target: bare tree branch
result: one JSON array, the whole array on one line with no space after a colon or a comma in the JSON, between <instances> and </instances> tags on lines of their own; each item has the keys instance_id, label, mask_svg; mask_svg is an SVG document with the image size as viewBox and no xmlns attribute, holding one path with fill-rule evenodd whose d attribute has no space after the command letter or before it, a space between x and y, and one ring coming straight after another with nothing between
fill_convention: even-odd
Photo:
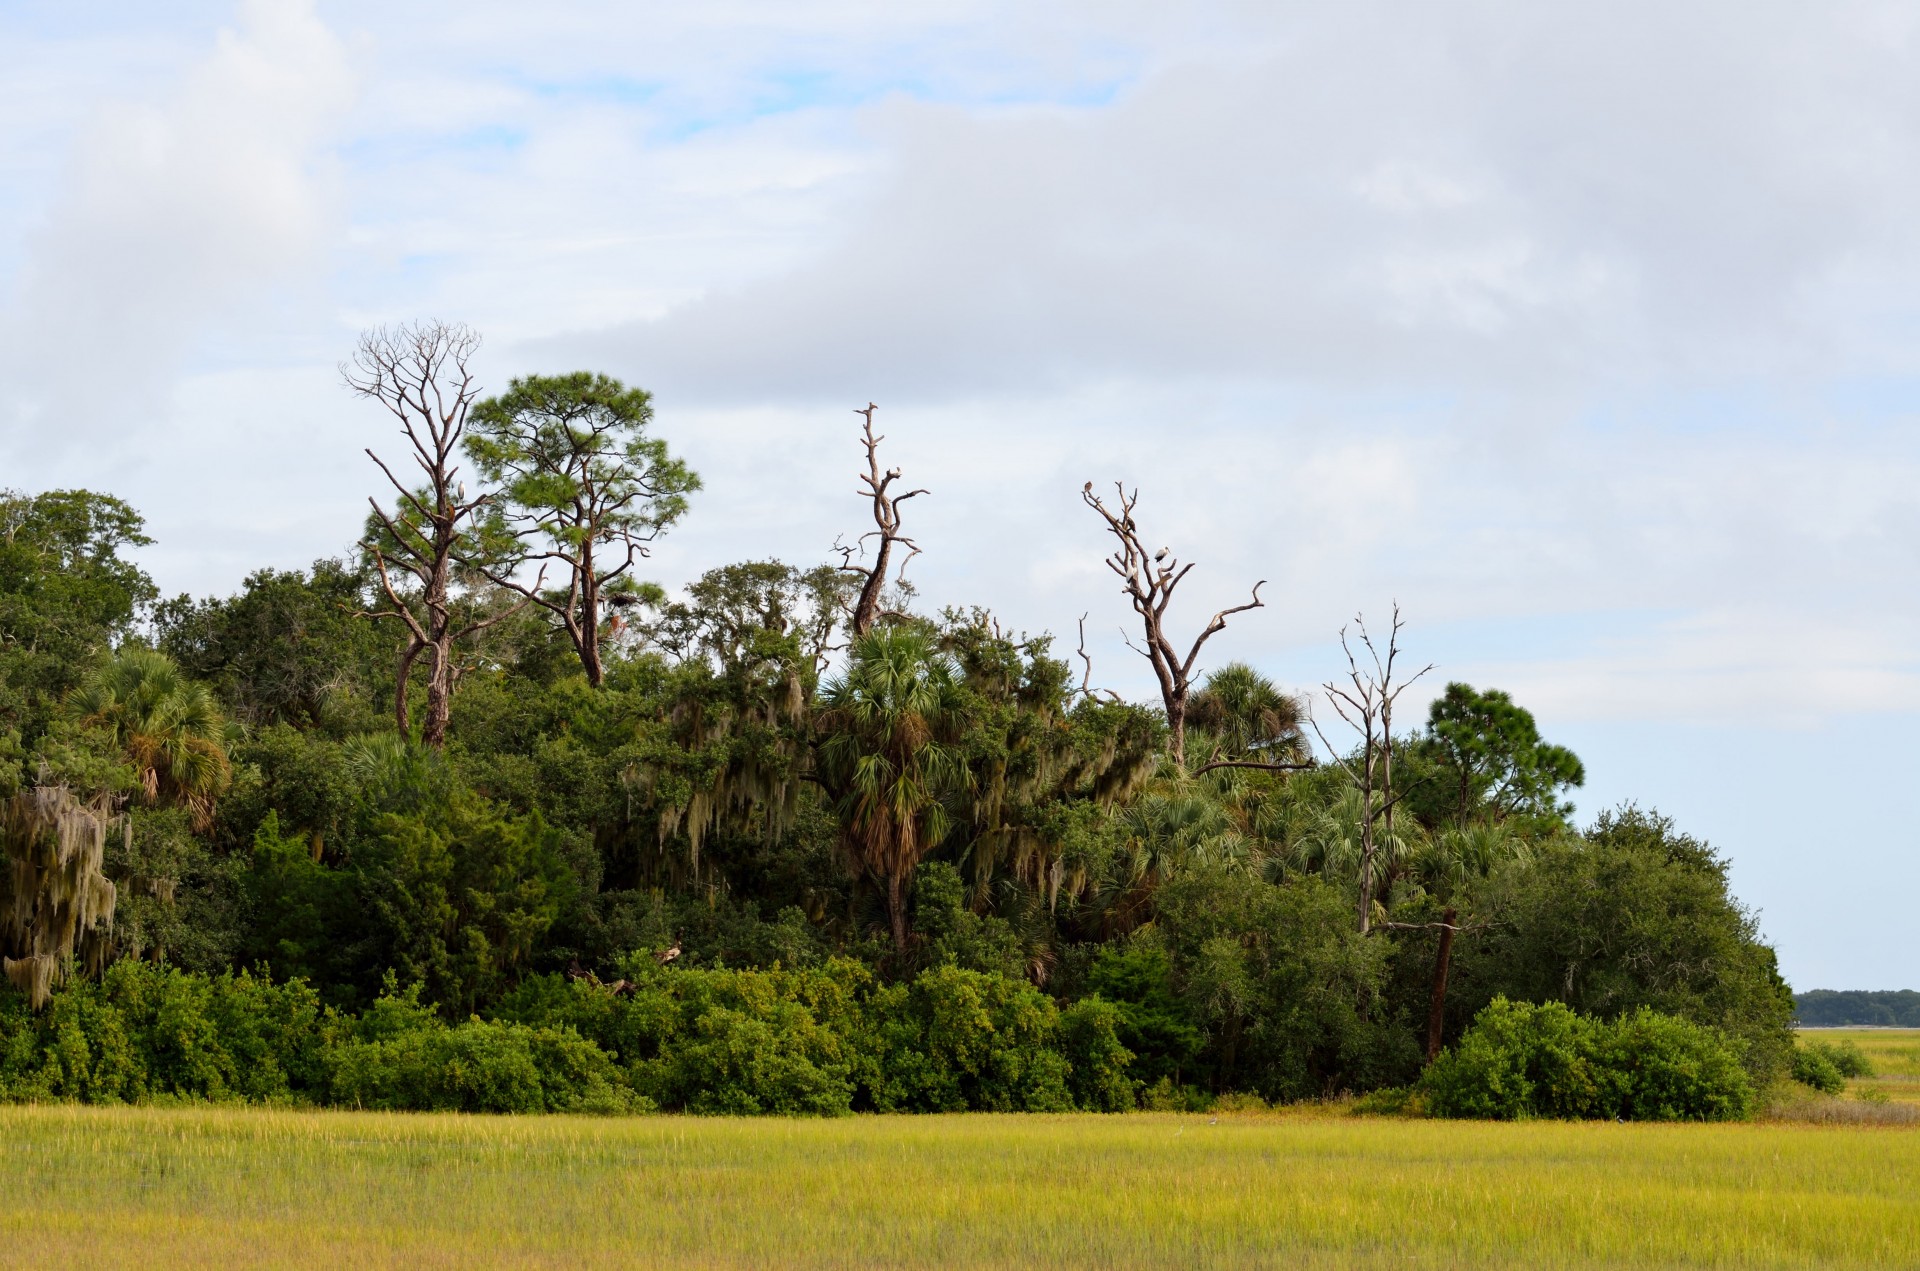
<instances>
[{"instance_id":1,"label":"bare tree branch","mask_svg":"<svg viewBox=\"0 0 1920 1271\"><path fill-rule=\"evenodd\" d=\"M1405 690L1435 668L1430 664L1397 684L1398 636L1405 625L1395 602L1384 657L1373 640L1362 617L1356 617L1353 628L1371 666L1363 667L1346 627L1340 629L1340 645L1348 662L1347 687L1330 680L1321 686L1338 715L1360 736L1361 754L1358 768L1342 759L1315 723L1314 730L1335 760L1340 763L1361 794L1361 867L1357 911L1358 929L1363 936L1370 931L1375 884L1375 863L1378 840L1375 824L1381 822L1386 839L1393 839L1393 811L1406 792L1394 793L1392 769L1393 751L1392 723L1394 707Z\"/></svg>"},{"instance_id":2,"label":"bare tree branch","mask_svg":"<svg viewBox=\"0 0 1920 1271\"><path fill-rule=\"evenodd\" d=\"M455 458L477 390L469 364L481 341L477 333L462 325L426 322L397 327L382 327L363 332L350 359L339 367L347 388L382 405L400 424L408 449L427 481L423 491L407 486L373 450L366 451L398 494L399 518L387 513L377 499L370 499L374 520L390 540L383 544L371 535L362 545L376 563L383 590L394 608L368 615L400 617L410 635L398 669L395 712L401 732L409 731L408 682L419 654L428 654L428 695L421 739L433 746L444 745L455 671L453 645L463 634L455 629L452 591L454 554L467 522L485 498L467 500ZM405 595L393 585L389 564L409 573L419 584L418 595Z\"/></svg>"},{"instance_id":3,"label":"bare tree branch","mask_svg":"<svg viewBox=\"0 0 1920 1271\"><path fill-rule=\"evenodd\" d=\"M853 412L863 417L862 441L867 461L867 471L859 476L866 496L870 498L876 529L859 537L862 544L870 537L879 540L871 569L851 564L852 549L839 548L843 555L842 569L864 575L865 580L852 610L851 629L855 638L866 633L880 616L881 595L889 577L891 556L896 543L909 549L900 564L896 583L904 582L906 565L921 552L916 542L902 534L901 504L928 491L919 488L899 494L890 493L892 485L901 475L897 468L882 472L878 456L879 445L885 438L874 433L873 417L878 405L871 403Z\"/></svg>"},{"instance_id":4,"label":"bare tree branch","mask_svg":"<svg viewBox=\"0 0 1920 1271\"><path fill-rule=\"evenodd\" d=\"M1165 546L1150 555L1133 515L1139 496L1116 481L1117 506L1111 509L1088 482L1083 486L1082 501L1099 514L1120 546L1104 562L1122 582L1122 589L1142 623L1144 649L1122 633L1128 647L1148 660L1159 684L1170 732L1172 756L1176 764L1184 765L1185 717L1194 669L1206 642L1225 628L1231 616L1265 606L1258 593L1265 580L1255 584L1249 602L1221 610L1210 619L1182 658L1167 632L1165 617L1176 590L1195 565L1180 563Z\"/></svg>"}]
</instances>

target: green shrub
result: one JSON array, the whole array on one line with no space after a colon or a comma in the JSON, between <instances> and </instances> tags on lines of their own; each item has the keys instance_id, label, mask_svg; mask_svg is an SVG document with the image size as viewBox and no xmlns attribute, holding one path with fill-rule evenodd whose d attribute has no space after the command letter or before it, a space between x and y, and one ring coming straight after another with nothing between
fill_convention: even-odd
<instances>
[{"instance_id":1,"label":"green shrub","mask_svg":"<svg viewBox=\"0 0 1920 1271\"><path fill-rule=\"evenodd\" d=\"M1829 1061L1842 1078L1858 1078L1871 1077L1875 1074L1871 1061L1853 1040L1830 1041L1825 1039L1815 1038L1798 1040L1795 1051L1820 1055Z\"/></svg>"},{"instance_id":2,"label":"green shrub","mask_svg":"<svg viewBox=\"0 0 1920 1271\"><path fill-rule=\"evenodd\" d=\"M705 1114L782 1114L835 1115L850 1112L853 1092L848 1076L849 1066L840 1056L841 1040L820 1026L805 1009L789 1001L755 1015L718 1005L697 1016L688 1032L672 1039L658 1059L643 1064L635 1080L660 1105Z\"/></svg>"},{"instance_id":3,"label":"green shrub","mask_svg":"<svg viewBox=\"0 0 1920 1271\"><path fill-rule=\"evenodd\" d=\"M1067 1085L1069 1062L1054 1047L1059 1014L1053 1002L1027 982L946 965L924 971L910 983L878 989L869 1000L867 1034L861 1039L864 1062L857 1071L868 1106L878 1111L1064 1111L1074 1106Z\"/></svg>"},{"instance_id":4,"label":"green shrub","mask_svg":"<svg viewBox=\"0 0 1920 1271\"><path fill-rule=\"evenodd\" d=\"M1498 998L1482 1011L1460 1041L1429 1065L1419 1084L1428 1096L1430 1109L1438 1116L1502 1119L1542 1116L1575 1117L1598 1114L1598 1090L1587 1054L1591 1047L1592 1021L1555 1002L1537 1006Z\"/></svg>"},{"instance_id":5,"label":"green shrub","mask_svg":"<svg viewBox=\"0 0 1920 1271\"><path fill-rule=\"evenodd\" d=\"M1630 1015L1594 1028L1594 1061L1604 1095L1597 1114L1625 1120L1739 1120L1752 1115L1755 1099L1752 1083L1725 1036L1718 1032L1643 1007Z\"/></svg>"},{"instance_id":6,"label":"green shrub","mask_svg":"<svg viewBox=\"0 0 1920 1271\"><path fill-rule=\"evenodd\" d=\"M1792 1079L1827 1094L1840 1094L1845 1090L1846 1078L1826 1048L1811 1046L1800 1046L1795 1049L1792 1064Z\"/></svg>"},{"instance_id":7,"label":"green shrub","mask_svg":"<svg viewBox=\"0 0 1920 1271\"><path fill-rule=\"evenodd\" d=\"M1725 1038L1717 1032L1643 1008L1611 1023L1580 1015L1558 1002L1535 1005L1498 998L1480 1013L1457 1045L1441 1055L1424 1073L1419 1088L1435 1116L1504 1119L1536 1117L1642 1120L1725 1120L1747 1117L1753 1109L1753 1087Z\"/></svg>"},{"instance_id":8,"label":"green shrub","mask_svg":"<svg viewBox=\"0 0 1920 1271\"><path fill-rule=\"evenodd\" d=\"M1070 1066L1069 1085L1075 1105L1086 1111L1113 1112L1131 1110L1136 1106L1136 1083L1128 1074L1133 1055L1118 1039L1121 1011L1113 1004L1096 997L1081 1000L1061 1010L1059 1017L1060 1046Z\"/></svg>"},{"instance_id":9,"label":"green shrub","mask_svg":"<svg viewBox=\"0 0 1920 1271\"><path fill-rule=\"evenodd\" d=\"M13 1100L139 1101L156 1097L282 1101L302 1097L314 1089L321 1074L326 1025L317 998L302 981L278 985L244 972L210 977L129 960L113 964L98 982L77 982L55 996L42 1013L33 1016L13 994L0 1003L0 1096Z\"/></svg>"},{"instance_id":10,"label":"green shrub","mask_svg":"<svg viewBox=\"0 0 1920 1271\"><path fill-rule=\"evenodd\" d=\"M617 1111L646 1106L626 1089L609 1055L569 1028L535 1028L520 1024L474 1019L450 1028L419 1003L417 987L404 994L383 995L359 1020L352 1035L326 1051L329 1100L337 1105L380 1110L439 1110L504 1113L533 1113L555 1111Z\"/></svg>"}]
</instances>

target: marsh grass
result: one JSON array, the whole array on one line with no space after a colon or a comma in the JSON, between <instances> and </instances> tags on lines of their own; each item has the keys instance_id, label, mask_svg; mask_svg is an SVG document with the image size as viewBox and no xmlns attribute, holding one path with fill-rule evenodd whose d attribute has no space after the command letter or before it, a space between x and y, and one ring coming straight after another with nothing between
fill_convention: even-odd
<instances>
[{"instance_id":1,"label":"marsh grass","mask_svg":"<svg viewBox=\"0 0 1920 1271\"><path fill-rule=\"evenodd\" d=\"M986 1116L805 1120L508 1118L219 1109L0 1108L9 1172L0 1207L0 1266L824 1267L1635 1266L1920 1266L1920 1132L1794 1125L1493 1124L1360 1118L1325 1111L1276 1115Z\"/></svg>"}]
</instances>

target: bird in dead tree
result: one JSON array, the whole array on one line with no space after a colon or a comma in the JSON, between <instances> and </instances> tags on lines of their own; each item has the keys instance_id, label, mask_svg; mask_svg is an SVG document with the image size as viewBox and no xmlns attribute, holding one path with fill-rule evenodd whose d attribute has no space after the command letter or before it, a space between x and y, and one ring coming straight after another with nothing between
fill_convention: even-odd
<instances>
[{"instance_id":1,"label":"bird in dead tree","mask_svg":"<svg viewBox=\"0 0 1920 1271\"><path fill-rule=\"evenodd\" d=\"M1090 494L1093 488L1093 484L1090 480L1085 483L1083 489L1083 493Z\"/></svg>"},{"instance_id":2,"label":"bird in dead tree","mask_svg":"<svg viewBox=\"0 0 1920 1271\"><path fill-rule=\"evenodd\" d=\"M1154 558L1156 562L1164 561L1169 554L1170 550L1168 547L1164 547L1156 553Z\"/></svg>"},{"instance_id":3,"label":"bird in dead tree","mask_svg":"<svg viewBox=\"0 0 1920 1271\"><path fill-rule=\"evenodd\" d=\"M678 958L681 954L682 950L680 941L676 938L674 944L667 949L655 952L652 956L658 964L664 965Z\"/></svg>"}]
</instances>

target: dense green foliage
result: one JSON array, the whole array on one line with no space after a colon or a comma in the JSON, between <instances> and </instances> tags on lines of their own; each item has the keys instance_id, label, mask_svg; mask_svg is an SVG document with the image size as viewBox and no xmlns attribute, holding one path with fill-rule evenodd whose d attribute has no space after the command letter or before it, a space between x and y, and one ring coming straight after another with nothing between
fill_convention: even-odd
<instances>
[{"instance_id":1,"label":"dense green foliage","mask_svg":"<svg viewBox=\"0 0 1920 1271\"><path fill-rule=\"evenodd\" d=\"M1244 663L1197 675L1176 763L1162 711L1087 692L1047 638L1011 634L981 608L921 612L898 586L870 632L846 629L859 570L758 561L719 566L674 596L636 576L645 540L686 516L699 479L667 451L644 392L585 375L525 380L476 410L467 456L490 482L443 605L460 630L444 682L445 733L396 726L426 699L403 627L359 616L386 603L372 555L250 575L233 597L163 601L127 553L147 542L132 508L84 490L0 497L0 798L31 785L61 786L126 820L104 857L117 905L87 945L113 964L34 1014L0 988L8 1099L238 1098L481 1110L664 1108L709 1112L1196 1107L1230 1091L1283 1101L1410 1085L1446 1042L1491 1047L1497 1001L1565 1004L1590 1066L1629 1045L1704 1064L1706 1027L1756 1084L1790 1069L1792 1000L1717 854L1657 815L1627 806L1578 832L1565 797L1585 771L1503 692L1449 684L1421 729L1392 739L1392 787L1363 796L1343 763L1313 763L1300 703ZM1602 1091L1606 1115L1710 1115L1695 1096L1646 1085ZM1460 1048L1440 1067L1468 1103Z\"/></svg>"},{"instance_id":2,"label":"dense green foliage","mask_svg":"<svg viewBox=\"0 0 1920 1271\"><path fill-rule=\"evenodd\" d=\"M1440 1116L1509 1119L1532 1117L1641 1120L1726 1120L1746 1117L1753 1104L1753 1086L1722 1034L1643 1007L1611 1021L1584 1016L1557 1002L1534 1005L1498 998L1479 1014L1458 1044L1425 1070L1420 1083L1431 1111Z\"/></svg>"},{"instance_id":3,"label":"dense green foliage","mask_svg":"<svg viewBox=\"0 0 1920 1271\"><path fill-rule=\"evenodd\" d=\"M499 1002L493 1016L450 1023L422 1002L419 989L388 988L357 1016L328 1009L302 980L279 984L248 973L207 977L129 959L55 997L48 1009L34 1015L17 994L0 1000L0 1098L108 1103L170 1098L481 1112L676 1110L713 1114L842 1114L852 1111L1108 1111L1135 1106L1128 1051L1116 1041L1114 1009L1094 998L1062 1010L1026 981L943 965L903 982L880 983L865 966L837 958L813 970L659 970L648 960L640 980L617 988L555 976L532 976Z\"/></svg>"}]
</instances>

